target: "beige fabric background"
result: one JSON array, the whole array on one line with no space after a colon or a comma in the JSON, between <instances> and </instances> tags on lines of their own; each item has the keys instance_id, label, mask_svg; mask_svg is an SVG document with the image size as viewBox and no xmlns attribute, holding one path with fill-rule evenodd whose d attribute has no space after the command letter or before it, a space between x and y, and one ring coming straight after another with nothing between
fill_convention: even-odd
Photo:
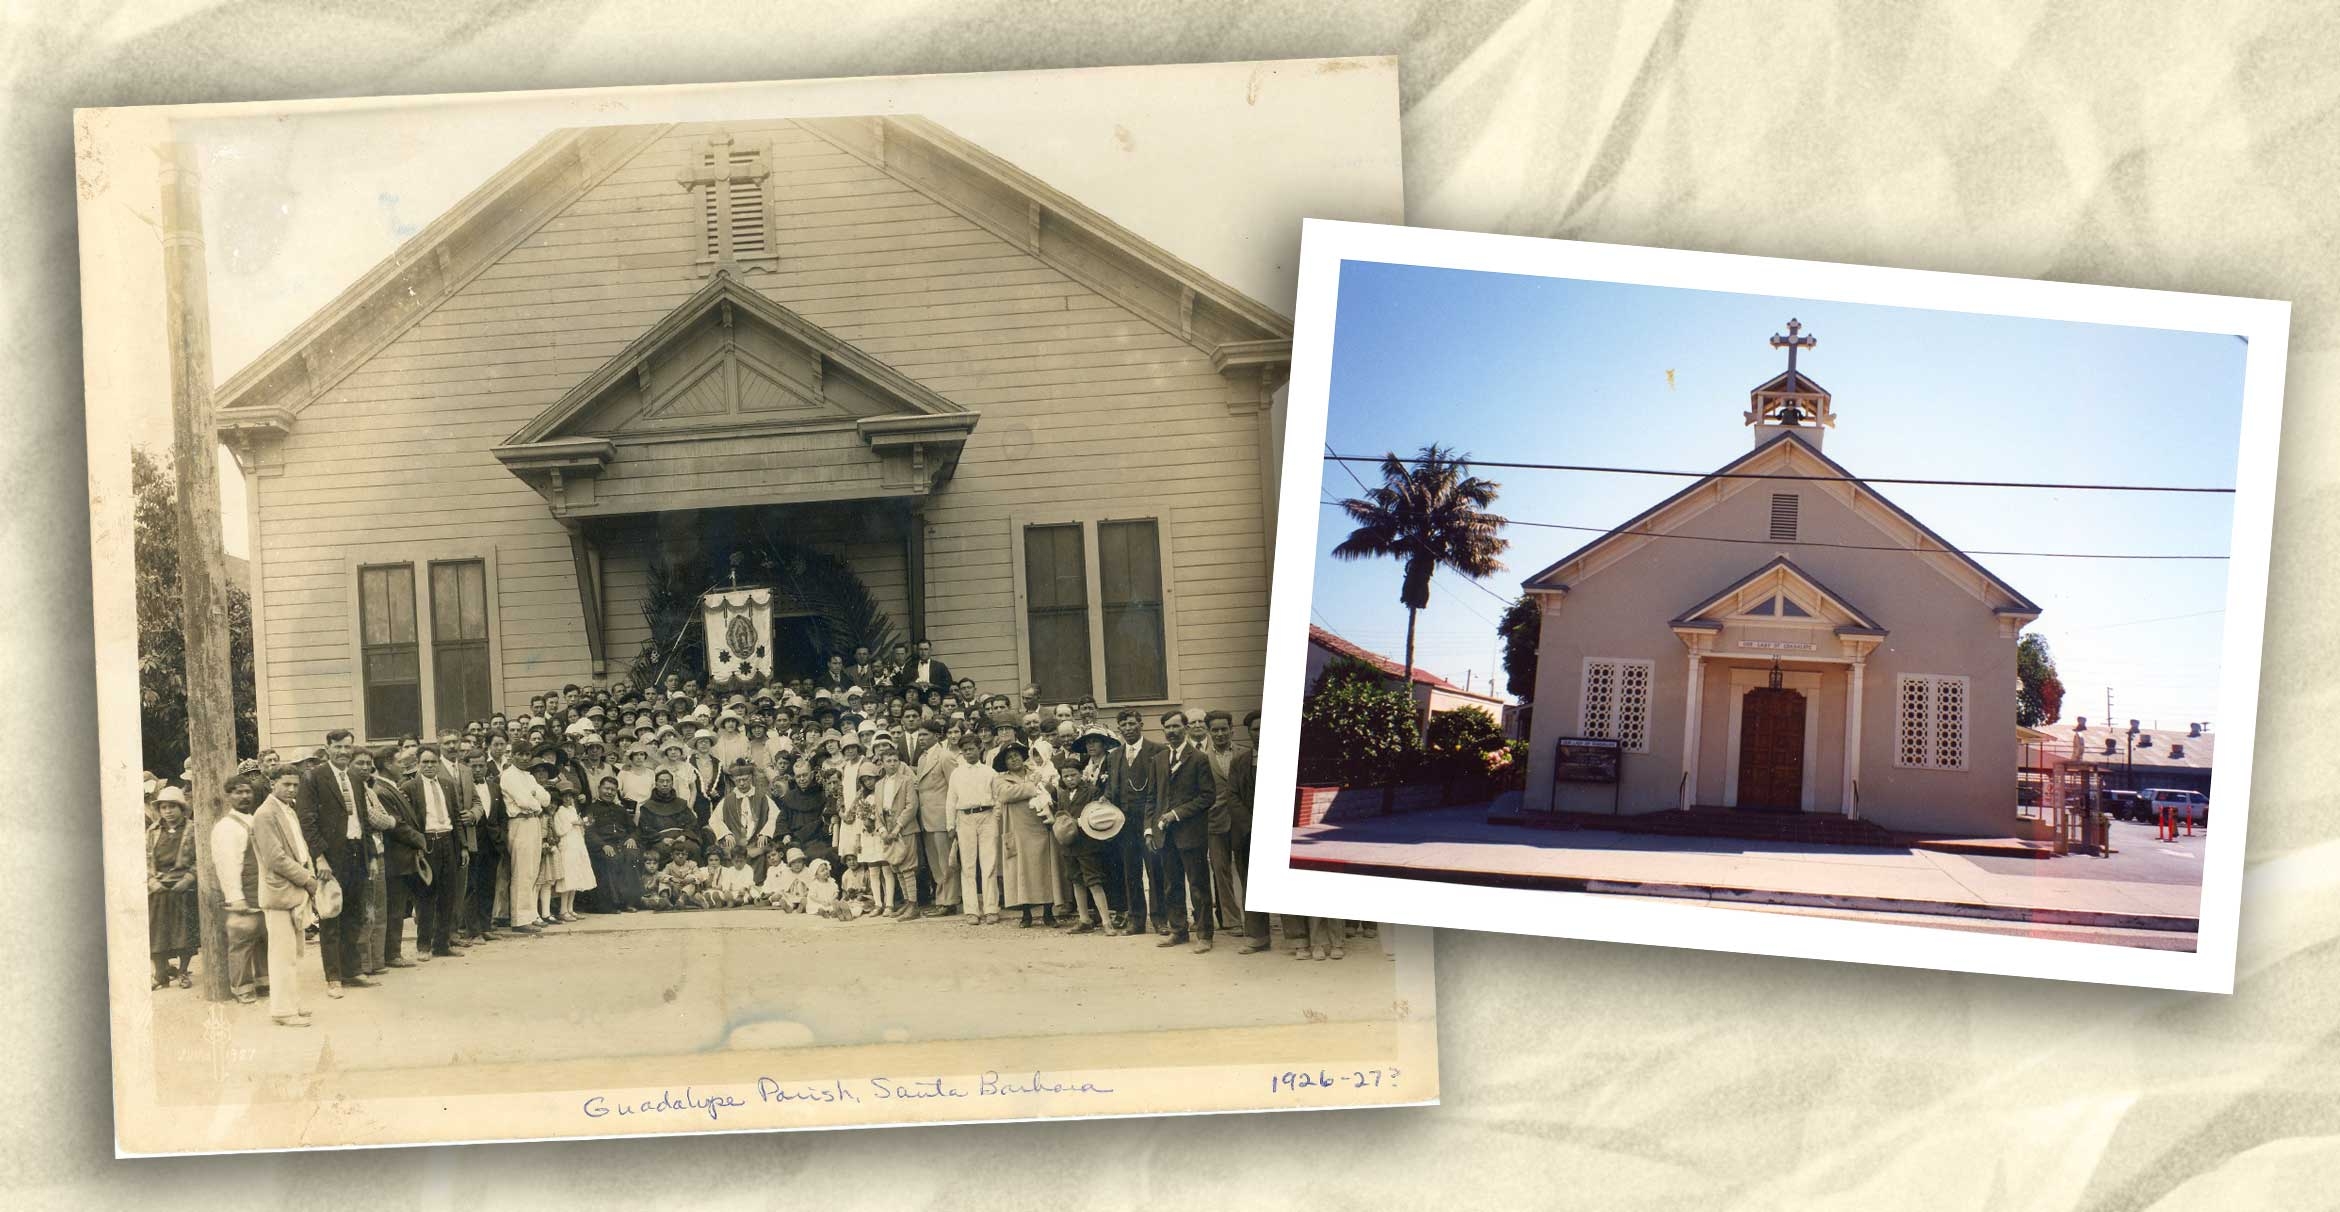
<instances>
[{"instance_id":1,"label":"beige fabric background","mask_svg":"<svg viewBox=\"0 0 2340 1212\"><path fill-rule=\"evenodd\" d=\"M815 2L763 6L678 0L345 5L315 16L287 4L173 2L12 5L0 22L8 158L0 179L0 271L6 579L0 586L0 769L6 772L0 868L0 1071L0 1196L9 1206L190 1204L564 1207L688 1200L692 1206L1118 1206L1174 1198L1231 1207L1370 1205L1841 1208L2328 1206L2340 1167L2340 811L2328 789L2340 627L2327 612L2340 568L2340 421L2327 403L2340 376L2340 14L2317 4L2200 6L1892 4L1361 3ZM95 769L69 112L70 106L1390 53L1404 57L1409 215L1418 224L2282 298L2296 303L2239 986L2230 999L1453 932L1439 940L1444 1106L1437 1109L114 1163L111 1156L91 775Z\"/></svg>"}]
</instances>

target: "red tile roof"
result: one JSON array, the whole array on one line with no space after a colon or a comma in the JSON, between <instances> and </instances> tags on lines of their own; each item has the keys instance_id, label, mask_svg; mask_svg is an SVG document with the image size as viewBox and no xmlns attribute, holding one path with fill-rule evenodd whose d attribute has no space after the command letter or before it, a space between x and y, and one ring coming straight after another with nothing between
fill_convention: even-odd
<instances>
[{"instance_id":1,"label":"red tile roof","mask_svg":"<svg viewBox=\"0 0 2340 1212\"><path fill-rule=\"evenodd\" d=\"M1404 672L1403 663L1359 646L1320 626L1311 624L1310 640L1338 656L1346 656L1370 665L1392 679L1400 679ZM1417 667L1413 671L1413 682L1439 690L1495 702L1500 701L1496 696L1467 689Z\"/></svg>"}]
</instances>

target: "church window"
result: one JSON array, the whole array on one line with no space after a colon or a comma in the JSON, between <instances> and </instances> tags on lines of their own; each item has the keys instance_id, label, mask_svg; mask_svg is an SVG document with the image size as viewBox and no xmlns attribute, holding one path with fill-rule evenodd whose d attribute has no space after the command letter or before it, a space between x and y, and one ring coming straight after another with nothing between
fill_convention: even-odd
<instances>
[{"instance_id":1,"label":"church window","mask_svg":"<svg viewBox=\"0 0 2340 1212\"><path fill-rule=\"evenodd\" d=\"M1969 679L1954 675L1901 675L1897 680L1896 766L1910 768L1964 770L1966 766L1966 706Z\"/></svg>"},{"instance_id":2,"label":"church window","mask_svg":"<svg viewBox=\"0 0 2340 1212\"><path fill-rule=\"evenodd\" d=\"M1581 736L1619 740L1626 750L1648 752L1648 699L1654 671L1654 661L1611 658L1587 658L1584 665Z\"/></svg>"},{"instance_id":3,"label":"church window","mask_svg":"<svg viewBox=\"0 0 2340 1212\"><path fill-rule=\"evenodd\" d=\"M1800 496L1793 493L1776 493L1771 495L1770 522L1770 539L1777 541L1795 542L1798 538L1800 507Z\"/></svg>"},{"instance_id":4,"label":"church window","mask_svg":"<svg viewBox=\"0 0 2340 1212\"><path fill-rule=\"evenodd\" d=\"M1780 607L1779 613L1784 617L1803 618L1811 617L1808 611L1793 600L1783 596L1779 599Z\"/></svg>"},{"instance_id":5,"label":"church window","mask_svg":"<svg viewBox=\"0 0 2340 1212\"><path fill-rule=\"evenodd\" d=\"M1067 702L1091 696L1102 705L1176 701L1175 660L1168 610L1170 571L1167 518L1161 515L1115 518L1076 515L1012 520L1019 582L1021 678L1039 685L1046 700Z\"/></svg>"}]
</instances>

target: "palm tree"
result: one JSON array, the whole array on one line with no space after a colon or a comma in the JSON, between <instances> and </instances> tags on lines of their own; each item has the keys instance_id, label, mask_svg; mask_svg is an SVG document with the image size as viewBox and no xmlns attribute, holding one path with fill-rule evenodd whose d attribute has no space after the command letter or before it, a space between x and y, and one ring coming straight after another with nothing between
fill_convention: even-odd
<instances>
[{"instance_id":1,"label":"palm tree","mask_svg":"<svg viewBox=\"0 0 2340 1212\"><path fill-rule=\"evenodd\" d=\"M1400 600L1408 610L1404 691L1411 696L1417 614L1428 605L1432 575L1441 566L1476 580L1505 567L1497 558L1510 544L1498 534L1505 519L1483 511L1491 506L1501 485L1468 474L1468 456L1429 444L1410 463L1389 452L1380 465L1383 484L1365 489L1363 497L1341 500L1340 505L1358 525L1331 553L1340 560L1392 557L1403 562Z\"/></svg>"}]
</instances>

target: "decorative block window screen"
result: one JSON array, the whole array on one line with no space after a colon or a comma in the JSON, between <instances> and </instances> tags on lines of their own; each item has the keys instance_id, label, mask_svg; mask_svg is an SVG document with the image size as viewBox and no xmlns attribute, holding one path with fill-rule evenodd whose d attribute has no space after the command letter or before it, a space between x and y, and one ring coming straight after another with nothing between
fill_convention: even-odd
<instances>
[{"instance_id":1,"label":"decorative block window screen","mask_svg":"<svg viewBox=\"0 0 2340 1212\"><path fill-rule=\"evenodd\" d=\"M1648 752L1648 700L1655 665L1652 661L1611 658L1589 658L1585 659L1580 734L1586 737L1617 739L1630 751Z\"/></svg>"},{"instance_id":2,"label":"decorative block window screen","mask_svg":"<svg viewBox=\"0 0 2340 1212\"><path fill-rule=\"evenodd\" d=\"M1896 766L1911 768L1964 770L1966 766L1966 708L1969 680L1961 675L1902 675L1897 678Z\"/></svg>"}]
</instances>

